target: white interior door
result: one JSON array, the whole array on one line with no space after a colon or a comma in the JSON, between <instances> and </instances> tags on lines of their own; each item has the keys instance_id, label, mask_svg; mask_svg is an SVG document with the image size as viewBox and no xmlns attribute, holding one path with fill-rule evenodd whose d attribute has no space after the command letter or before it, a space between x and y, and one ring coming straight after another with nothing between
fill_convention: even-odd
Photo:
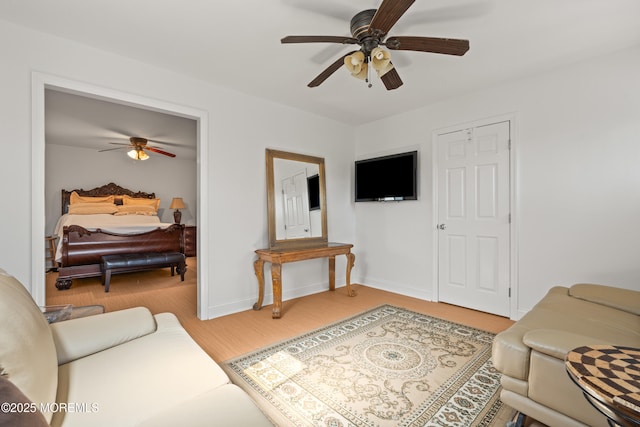
<instances>
[{"instance_id":1,"label":"white interior door","mask_svg":"<svg viewBox=\"0 0 640 427\"><path fill-rule=\"evenodd\" d=\"M282 180L284 210L285 232L286 238L300 238L311 237L307 180L306 172L302 171L292 176Z\"/></svg>"},{"instance_id":2,"label":"white interior door","mask_svg":"<svg viewBox=\"0 0 640 427\"><path fill-rule=\"evenodd\" d=\"M437 135L438 205L438 294L440 301L505 316L509 316L510 275L510 121L498 123Z\"/></svg>"}]
</instances>

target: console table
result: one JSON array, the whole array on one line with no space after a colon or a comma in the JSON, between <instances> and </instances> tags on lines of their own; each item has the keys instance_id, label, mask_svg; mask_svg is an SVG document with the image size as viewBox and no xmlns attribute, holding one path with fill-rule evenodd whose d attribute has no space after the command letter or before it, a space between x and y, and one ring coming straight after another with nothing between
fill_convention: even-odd
<instances>
[{"instance_id":1,"label":"console table","mask_svg":"<svg viewBox=\"0 0 640 427\"><path fill-rule=\"evenodd\" d=\"M284 263L320 258L329 258L329 290L335 291L335 257L338 255L346 255L347 259L346 274L346 281L347 295L354 296L357 294L351 289L350 280L351 270L355 262L355 255L351 252L352 244L338 243L330 243L325 246L318 246L306 248L284 249L260 249L255 251L259 258L254 263L255 273L258 279L259 291L259 296L258 300L253 307L254 310L261 310L264 296L264 262L271 262L271 270L274 304L273 309L272 318L280 318L282 307L282 285L281 270Z\"/></svg>"}]
</instances>

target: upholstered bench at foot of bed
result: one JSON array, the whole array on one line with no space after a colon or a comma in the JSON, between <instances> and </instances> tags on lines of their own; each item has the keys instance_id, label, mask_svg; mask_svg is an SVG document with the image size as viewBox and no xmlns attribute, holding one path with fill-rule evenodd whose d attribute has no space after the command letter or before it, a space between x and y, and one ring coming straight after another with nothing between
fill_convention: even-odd
<instances>
[{"instance_id":1,"label":"upholstered bench at foot of bed","mask_svg":"<svg viewBox=\"0 0 640 427\"><path fill-rule=\"evenodd\" d=\"M105 287L105 292L109 292L111 275L114 274L141 271L157 268L171 267L171 275L174 276L176 268L181 277L181 281L184 281L184 275L186 271L186 259L184 253L174 252L168 252L166 253L139 253L125 254L105 255L101 257L102 283Z\"/></svg>"}]
</instances>

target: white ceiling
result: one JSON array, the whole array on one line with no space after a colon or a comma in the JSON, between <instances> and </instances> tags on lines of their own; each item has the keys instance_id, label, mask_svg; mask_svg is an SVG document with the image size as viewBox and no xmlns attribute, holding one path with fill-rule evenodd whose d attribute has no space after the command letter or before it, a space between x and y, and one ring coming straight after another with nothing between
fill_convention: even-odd
<instances>
[{"instance_id":1,"label":"white ceiling","mask_svg":"<svg viewBox=\"0 0 640 427\"><path fill-rule=\"evenodd\" d=\"M404 112L443 99L540 72L640 44L640 0L417 0L391 31L389 35L411 35L470 39L470 51L463 57L413 52L391 52L404 86L388 92L378 80L371 89L341 68L318 88L307 88L307 84L338 57L352 49L350 45L308 44L282 45L279 40L285 35L349 35L349 20L358 11L377 7L381 0L207 0L121 0L99 1L75 0L2 0L0 4L0 18L193 76L200 79L351 124L357 125ZM128 131L123 125L114 131Z\"/></svg>"},{"instance_id":2,"label":"white ceiling","mask_svg":"<svg viewBox=\"0 0 640 427\"><path fill-rule=\"evenodd\" d=\"M142 137L148 139L148 145L176 155L177 159L196 160L197 122L190 119L77 95L48 89L45 93L45 143L93 149L97 151L115 149L121 150L123 154L128 151L129 137ZM162 155L148 151L149 156L157 156Z\"/></svg>"}]
</instances>

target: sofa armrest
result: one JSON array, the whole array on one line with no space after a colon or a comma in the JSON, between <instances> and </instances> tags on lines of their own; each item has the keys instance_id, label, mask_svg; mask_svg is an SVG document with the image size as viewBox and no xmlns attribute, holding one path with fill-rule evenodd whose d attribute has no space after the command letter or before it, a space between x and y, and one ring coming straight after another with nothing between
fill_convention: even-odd
<instances>
[{"instance_id":1,"label":"sofa armrest","mask_svg":"<svg viewBox=\"0 0 640 427\"><path fill-rule=\"evenodd\" d=\"M557 330L547 329L538 329L527 332L524 336L523 339L524 344L536 351L563 361L571 350L581 346L595 344L608 344L604 340L584 335Z\"/></svg>"},{"instance_id":2,"label":"sofa armrest","mask_svg":"<svg viewBox=\"0 0 640 427\"><path fill-rule=\"evenodd\" d=\"M529 367L530 348L523 343L522 337L527 331L527 329L516 323L508 329L497 334L492 345L492 362L495 368L501 373L513 378L526 381L528 377Z\"/></svg>"},{"instance_id":3,"label":"sofa armrest","mask_svg":"<svg viewBox=\"0 0 640 427\"><path fill-rule=\"evenodd\" d=\"M154 317L147 308L141 307L112 312L50 324L56 348L59 365L87 356L149 334L156 330L156 323Z\"/></svg>"},{"instance_id":4,"label":"sofa armrest","mask_svg":"<svg viewBox=\"0 0 640 427\"><path fill-rule=\"evenodd\" d=\"M576 284L570 288L569 293L572 297L577 298L591 302L631 313L631 314L640 315L640 292L628 289L618 288L608 286L591 284Z\"/></svg>"}]
</instances>

